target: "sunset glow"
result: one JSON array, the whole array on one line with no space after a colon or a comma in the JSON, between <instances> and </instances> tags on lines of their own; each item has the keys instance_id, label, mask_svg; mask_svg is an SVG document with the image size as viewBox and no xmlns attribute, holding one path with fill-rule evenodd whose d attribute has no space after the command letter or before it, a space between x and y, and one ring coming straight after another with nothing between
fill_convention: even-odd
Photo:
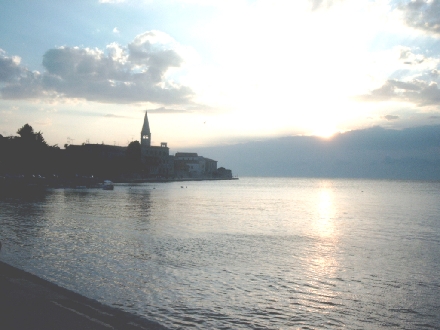
<instances>
[{"instance_id":1,"label":"sunset glow","mask_svg":"<svg viewBox=\"0 0 440 330\"><path fill-rule=\"evenodd\" d=\"M406 1L369 0L349 1L204 1L176 0L161 2L127 1L101 1L88 5L72 3L66 6L51 2L0 5L2 36L0 44L0 112L2 116L0 134L7 136L15 134L16 129L27 122L43 132L49 143L63 145L69 137L77 143L86 142L125 145L133 139L137 139L144 111L149 110L156 138L178 148L202 145L228 144L270 137L313 135L328 138L341 131L378 126L401 128L438 123L440 118L438 90L440 65L439 36L430 15L438 1L419 1L417 7ZM30 15L16 15L20 12L34 13ZM86 24L76 23L79 16ZM110 128L112 134L103 133Z\"/></svg>"}]
</instances>

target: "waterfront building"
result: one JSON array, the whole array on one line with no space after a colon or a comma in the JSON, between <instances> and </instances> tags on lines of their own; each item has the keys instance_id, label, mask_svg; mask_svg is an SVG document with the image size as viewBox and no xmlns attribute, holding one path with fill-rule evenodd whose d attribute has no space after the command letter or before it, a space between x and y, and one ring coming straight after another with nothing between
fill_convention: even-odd
<instances>
[{"instance_id":1,"label":"waterfront building","mask_svg":"<svg viewBox=\"0 0 440 330\"><path fill-rule=\"evenodd\" d=\"M217 169L217 161L200 156L196 153L184 152L178 152L174 155L170 155L167 142L161 142L159 146L153 146L151 138L152 134L150 128L147 111L145 112L144 119L140 135L140 167L137 169L137 173L120 173L121 177L129 178L135 176L140 179L145 178L217 178L233 176L228 172L224 172L224 168ZM127 159L127 147L123 147L100 144L83 144L81 145L66 145L66 158L68 163L74 168L80 170L84 168L83 172L101 172L113 164L117 168L118 164L123 164Z\"/></svg>"},{"instance_id":2,"label":"waterfront building","mask_svg":"<svg viewBox=\"0 0 440 330\"><path fill-rule=\"evenodd\" d=\"M109 174L115 172L118 165L125 159L127 147L116 146L101 144L83 144L81 145L65 145L63 161L64 172L78 173L90 175L99 173L104 174Z\"/></svg>"},{"instance_id":3,"label":"waterfront building","mask_svg":"<svg viewBox=\"0 0 440 330\"><path fill-rule=\"evenodd\" d=\"M141 161L144 166L144 168L149 176L159 176L168 177L173 175L174 171L174 167L170 160L169 149L166 142L161 142L160 146L151 146L151 133L149 124L147 110L145 113L144 120L141 132Z\"/></svg>"},{"instance_id":4,"label":"waterfront building","mask_svg":"<svg viewBox=\"0 0 440 330\"><path fill-rule=\"evenodd\" d=\"M174 160L174 165L176 173L181 176L185 174L185 172L189 174L190 177L212 177L213 173L215 173L217 169L217 161L207 158L200 156L196 153L176 152Z\"/></svg>"}]
</instances>

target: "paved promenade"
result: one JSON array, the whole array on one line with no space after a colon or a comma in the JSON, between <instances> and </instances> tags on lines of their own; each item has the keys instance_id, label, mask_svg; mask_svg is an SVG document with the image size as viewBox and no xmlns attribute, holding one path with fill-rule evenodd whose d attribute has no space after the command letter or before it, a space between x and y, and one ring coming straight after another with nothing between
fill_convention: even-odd
<instances>
[{"instance_id":1,"label":"paved promenade","mask_svg":"<svg viewBox=\"0 0 440 330\"><path fill-rule=\"evenodd\" d=\"M0 328L5 330L48 329L61 329L66 330L75 329L94 329L98 330L119 329L135 330L150 329L166 329L157 324L136 316L102 304L60 287L31 274L10 266L0 261Z\"/></svg>"}]
</instances>

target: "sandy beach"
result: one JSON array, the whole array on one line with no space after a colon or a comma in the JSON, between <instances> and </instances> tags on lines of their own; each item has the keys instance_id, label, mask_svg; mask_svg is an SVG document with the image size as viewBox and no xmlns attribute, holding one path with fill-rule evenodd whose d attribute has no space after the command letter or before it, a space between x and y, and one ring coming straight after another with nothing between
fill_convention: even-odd
<instances>
[{"instance_id":1,"label":"sandy beach","mask_svg":"<svg viewBox=\"0 0 440 330\"><path fill-rule=\"evenodd\" d=\"M6 330L21 329L100 329L131 329L135 330L146 329L166 329L158 324L132 314L102 304L94 300L82 296L76 293L58 286L29 273L11 266L0 261L0 322L1 328Z\"/></svg>"}]
</instances>

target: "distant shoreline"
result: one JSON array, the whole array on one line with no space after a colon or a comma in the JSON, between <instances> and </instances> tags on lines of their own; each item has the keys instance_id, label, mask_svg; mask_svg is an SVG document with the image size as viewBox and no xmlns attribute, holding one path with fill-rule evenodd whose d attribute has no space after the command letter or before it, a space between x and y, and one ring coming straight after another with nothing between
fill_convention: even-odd
<instances>
[{"instance_id":1,"label":"distant shoreline","mask_svg":"<svg viewBox=\"0 0 440 330\"><path fill-rule=\"evenodd\" d=\"M124 180L118 181L120 180L115 180L115 183L124 183L128 184L133 183L156 183L177 182L198 181L223 181L240 180L237 176L232 178L183 178L179 179L173 178L175 179L164 179L166 178L161 179L157 178L145 179Z\"/></svg>"},{"instance_id":2,"label":"distant shoreline","mask_svg":"<svg viewBox=\"0 0 440 330\"><path fill-rule=\"evenodd\" d=\"M103 182L105 178L99 178L91 176L87 177L64 178L52 177L47 178L39 176L31 176L17 175L12 177L0 177L0 195L14 193L20 194L23 193L38 193L50 188L103 188ZM117 184L128 184L151 183L185 182L198 181L223 181L238 180L238 177L223 177L213 178L199 177L197 178L114 178L110 181Z\"/></svg>"}]
</instances>

